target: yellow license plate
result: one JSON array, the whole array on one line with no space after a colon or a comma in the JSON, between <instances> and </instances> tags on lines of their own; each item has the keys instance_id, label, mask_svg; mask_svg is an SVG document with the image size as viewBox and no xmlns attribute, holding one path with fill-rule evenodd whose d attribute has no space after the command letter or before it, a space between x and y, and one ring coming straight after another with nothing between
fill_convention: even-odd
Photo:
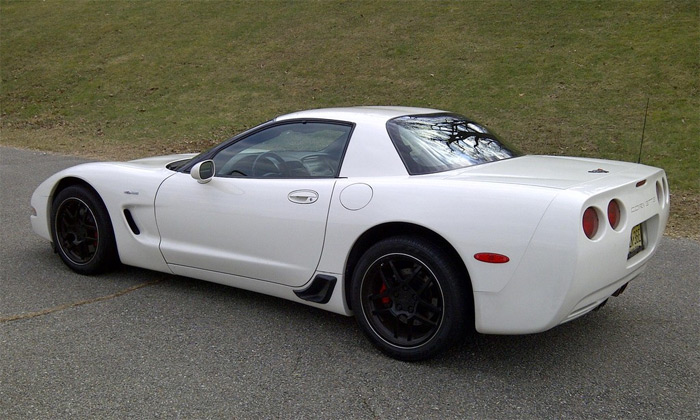
<instances>
[{"instance_id":1,"label":"yellow license plate","mask_svg":"<svg viewBox=\"0 0 700 420\"><path fill-rule=\"evenodd\" d=\"M642 224L637 224L639 225L634 226L631 232L628 255L628 259L632 257L637 254L644 249L643 232L642 228Z\"/></svg>"}]
</instances>

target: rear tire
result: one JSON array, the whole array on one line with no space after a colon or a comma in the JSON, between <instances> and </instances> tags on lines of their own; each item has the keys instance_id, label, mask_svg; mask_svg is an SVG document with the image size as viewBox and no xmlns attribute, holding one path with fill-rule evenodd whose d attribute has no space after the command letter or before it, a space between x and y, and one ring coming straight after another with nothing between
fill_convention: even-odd
<instances>
[{"instance_id":1,"label":"rear tire","mask_svg":"<svg viewBox=\"0 0 700 420\"><path fill-rule=\"evenodd\" d=\"M354 271L351 287L351 301L359 326L377 348L391 357L405 361L418 361L433 357L451 346L465 334L472 311L472 298L469 294L468 276L448 255L432 242L419 238L400 236L383 240L370 247L361 258Z\"/></svg>"},{"instance_id":2,"label":"rear tire","mask_svg":"<svg viewBox=\"0 0 700 420\"><path fill-rule=\"evenodd\" d=\"M113 229L108 213L101 199L94 193L86 188L79 186L70 186L58 192L52 204L51 219L51 227L52 237L56 251L67 266L77 273L88 275L98 274L113 268L119 261Z\"/></svg>"}]
</instances>

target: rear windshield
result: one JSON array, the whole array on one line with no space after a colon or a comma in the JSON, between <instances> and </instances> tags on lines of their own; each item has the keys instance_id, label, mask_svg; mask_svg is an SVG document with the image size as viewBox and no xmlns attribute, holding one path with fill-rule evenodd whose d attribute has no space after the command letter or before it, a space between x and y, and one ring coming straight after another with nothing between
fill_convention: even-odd
<instances>
[{"instance_id":1,"label":"rear windshield","mask_svg":"<svg viewBox=\"0 0 700 420\"><path fill-rule=\"evenodd\" d=\"M410 175L427 174L462 168L479 164L511 158L519 155L481 125L462 116L451 114L431 114L427 115L414 115L398 117L387 122L387 130Z\"/></svg>"}]
</instances>

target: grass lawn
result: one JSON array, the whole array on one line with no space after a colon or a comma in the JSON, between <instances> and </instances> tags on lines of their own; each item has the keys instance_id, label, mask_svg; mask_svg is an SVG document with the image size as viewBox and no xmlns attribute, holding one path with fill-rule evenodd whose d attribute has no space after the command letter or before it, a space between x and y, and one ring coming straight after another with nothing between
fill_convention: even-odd
<instances>
[{"instance_id":1,"label":"grass lawn","mask_svg":"<svg viewBox=\"0 0 700 420\"><path fill-rule=\"evenodd\" d=\"M306 108L368 104L426 106L456 111L479 120L526 153L587 156L637 161L646 101L650 99L642 162L667 169L672 190L672 217L668 233L700 239L700 101L698 93L700 61L700 3L694 1L477 2L375 1L126 2L76 1L21 2L1 0L0 5L0 144L108 159L121 159L184 151L198 151L279 114Z\"/></svg>"}]
</instances>

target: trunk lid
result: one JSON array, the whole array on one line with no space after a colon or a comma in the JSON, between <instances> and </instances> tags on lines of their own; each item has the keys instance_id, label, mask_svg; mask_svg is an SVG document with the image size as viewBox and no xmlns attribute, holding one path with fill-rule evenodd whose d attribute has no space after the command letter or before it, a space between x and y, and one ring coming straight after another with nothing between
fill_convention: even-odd
<instances>
[{"instance_id":1,"label":"trunk lid","mask_svg":"<svg viewBox=\"0 0 700 420\"><path fill-rule=\"evenodd\" d=\"M568 189L584 183L597 183L605 178L631 171L630 180L640 176L634 168L644 167L635 163L585 158L546 156L523 156L517 158L509 159L480 165L441 174L447 179L456 180L465 180L524 185L558 189Z\"/></svg>"}]
</instances>

